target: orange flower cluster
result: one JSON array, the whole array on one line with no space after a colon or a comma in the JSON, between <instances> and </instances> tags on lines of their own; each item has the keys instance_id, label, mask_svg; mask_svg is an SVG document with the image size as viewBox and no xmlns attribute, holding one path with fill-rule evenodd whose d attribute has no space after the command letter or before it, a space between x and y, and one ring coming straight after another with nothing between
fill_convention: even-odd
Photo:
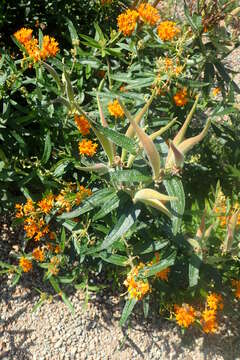
<instances>
[{"instance_id":1,"label":"orange flower cluster","mask_svg":"<svg viewBox=\"0 0 240 360\"><path fill-rule=\"evenodd\" d=\"M188 89L184 88L183 89L177 92L173 98L176 105L177 106L181 107L182 106L186 105L188 101L187 94L187 90Z\"/></svg>"},{"instance_id":2,"label":"orange flower cluster","mask_svg":"<svg viewBox=\"0 0 240 360\"><path fill-rule=\"evenodd\" d=\"M165 69L166 71L176 75L176 76L180 75L181 71L182 73L183 67L180 65L175 65L173 64L173 60L167 57L165 59Z\"/></svg>"},{"instance_id":3,"label":"orange flower cluster","mask_svg":"<svg viewBox=\"0 0 240 360\"><path fill-rule=\"evenodd\" d=\"M157 29L158 35L162 41L170 41L180 33L180 29L177 27L175 22L171 21L165 21L160 23Z\"/></svg>"},{"instance_id":4,"label":"orange flower cluster","mask_svg":"<svg viewBox=\"0 0 240 360\"><path fill-rule=\"evenodd\" d=\"M49 232L49 228L47 224L45 227L45 222L42 218L38 219L37 218L27 217L24 221L24 229L26 232L28 238L34 238L35 241L38 241L45 236Z\"/></svg>"},{"instance_id":5,"label":"orange flower cluster","mask_svg":"<svg viewBox=\"0 0 240 360\"><path fill-rule=\"evenodd\" d=\"M133 10L127 9L124 13L120 14L117 19L119 31L123 33L125 37L126 36L131 36L133 32L135 29L139 15L137 11L135 10Z\"/></svg>"},{"instance_id":6,"label":"orange flower cluster","mask_svg":"<svg viewBox=\"0 0 240 360\"><path fill-rule=\"evenodd\" d=\"M212 293L207 296L205 305L205 309L201 312L197 312L193 307L187 304L183 304L181 307L177 305L174 306L176 320L179 325L187 328L188 327L195 322L196 317L200 318L200 322L202 326L203 331L206 333L213 333L218 329L218 325L216 317L217 315L217 310L223 310L223 301L222 296L215 293Z\"/></svg>"},{"instance_id":7,"label":"orange flower cluster","mask_svg":"<svg viewBox=\"0 0 240 360\"><path fill-rule=\"evenodd\" d=\"M117 20L118 22L118 28L124 35L125 36L131 36L135 29L137 24L138 19L139 19L145 23L150 25L153 26L160 20L160 17L157 9L150 4L148 3L143 3L138 7L137 11L128 9L123 13L119 15Z\"/></svg>"},{"instance_id":8,"label":"orange flower cluster","mask_svg":"<svg viewBox=\"0 0 240 360\"><path fill-rule=\"evenodd\" d=\"M223 193L221 191L216 202L216 204L213 209L214 212L218 215L219 215L220 225L221 227L225 227L228 223L228 222L231 217L240 207L239 203L237 201L229 210L228 215L226 215L227 211L227 200ZM237 219L236 226L239 226L240 224L240 214L239 214Z\"/></svg>"},{"instance_id":9,"label":"orange flower cluster","mask_svg":"<svg viewBox=\"0 0 240 360\"><path fill-rule=\"evenodd\" d=\"M163 281L168 281L168 277L170 272L170 268L167 268L161 271L156 273L156 277L157 277Z\"/></svg>"},{"instance_id":10,"label":"orange flower cluster","mask_svg":"<svg viewBox=\"0 0 240 360\"><path fill-rule=\"evenodd\" d=\"M92 195L92 191L90 189L86 189L83 185L79 186L79 191L76 193L75 204L78 205L87 197L91 195Z\"/></svg>"},{"instance_id":11,"label":"orange flower cluster","mask_svg":"<svg viewBox=\"0 0 240 360\"><path fill-rule=\"evenodd\" d=\"M217 96L221 91L222 90L218 87L217 87L213 89L212 92L213 96Z\"/></svg>"},{"instance_id":12,"label":"orange flower cluster","mask_svg":"<svg viewBox=\"0 0 240 360\"><path fill-rule=\"evenodd\" d=\"M49 214L53 207L54 203L54 195L52 194L50 194L48 195L40 201L37 204L39 208L40 208L43 213L48 214Z\"/></svg>"},{"instance_id":13,"label":"orange flower cluster","mask_svg":"<svg viewBox=\"0 0 240 360\"><path fill-rule=\"evenodd\" d=\"M44 253L43 249L42 251L39 247L37 248L35 248L32 253L33 256L36 261L43 262L45 258Z\"/></svg>"},{"instance_id":14,"label":"orange flower cluster","mask_svg":"<svg viewBox=\"0 0 240 360\"><path fill-rule=\"evenodd\" d=\"M138 13L140 17L140 18L143 22L153 26L160 20L160 17L157 9L152 6L151 4L147 3L142 3L138 8Z\"/></svg>"},{"instance_id":15,"label":"orange flower cluster","mask_svg":"<svg viewBox=\"0 0 240 360\"><path fill-rule=\"evenodd\" d=\"M83 139L80 143L79 141L79 151L80 155L86 155L90 157L93 157L95 155L98 144L96 143L94 143L90 140Z\"/></svg>"},{"instance_id":16,"label":"orange flower cluster","mask_svg":"<svg viewBox=\"0 0 240 360\"><path fill-rule=\"evenodd\" d=\"M32 34L33 30L31 29L23 28L14 33L15 38L24 46L30 58L32 58L34 62L41 61L39 60L44 60L49 57L54 57L59 51L58 43L54 38L47 35L43 36L42 45L40 49L38 41L37 39L32 37Z\"/></svg>"},{"instance_id":17,"label":"orange flower cluster","mask_svg":"<svg viewBox=\"0 0 240 360\"><path fill-rule=\"evenodd\" d=\"M157 276L160 280L164 281L168 281L168 276L170 272L170 268L169 267L161 271L156 273L156 278ZM156 251L154 260L148 263L148 264L146 265L151 266L155 264L160 261L160 256L158 252L157 253Z\"/></svg>"},{"instance_id":18,"label":"orange flower cluster","mask_svg":"<svg viewBox=\"0 0 240 360\"><path fill-rule=\"evenodd\" d=\"M132 269L127 276L127 278L124 282L124 286L128 287L128 291L130 298L133 298L137 300L141 300L146 293L150 291L150 287L148 282L146 281L141 280L137 280L137 277L140 269L144 267L144 263L140 263L140 264Z\"/></svg>"},{"instance_id":19,"label":"orange flower cluster","mask_svg":"<svg viewBox=\"0 0 240 360\"><path fill-rule=\"evenodd\" d=\"M27 45L25 44L32 39L32 34L33 30L31 29L25 28L21 28L21 29L14 33L14 37L23 45Z\"/></svg>"},{"instance_id":20,"label":"orange flower cluster","mask_svg":"<svg viewBox=\"0 0 240 360\"><path fill-rule=\"evenodd\" d=\"M91 127L88 121L83 115L79 115L75 114L74 116L74 120L76 125L78 128L78 129L83 136L88 135L90 132L90 127Z\"/></svg>"},{"instance_id":21,"label":"orange flower cluster","mask_svg":"<svg viewBox=\"0 0 240 360\"><path fill-rule=\"evenodd\" d=\"M124 112L121 107L118 101L119 100L114 100L114 101L109 103L108 106L108 110L110 114L111 115L116 118L120 118L124 117Z\"/></svg>"},{"instance_id":22,"label":"orange flower cluster","mask_svg":"<svg viewBox=\"0 0 240 360\"><path fill-rule=\"evenodd\" d=\"M183 327L187 328L192 324L195 322L196 313L193 307L187 304L183 304L181 307L177 305L174 306L176 320L179 325Z\"/></svg>"},{"instance_id":23,"label":"orange flower cluster","mask_svg":"<svg viewBox=\"0 0 240 360\"><path fill-rule=\"evenodd\" d=\"M19 265L22 269L24 272L28 272L32 270L32 262L26 258L25 257L21 257L19 261Z\"/></svg>"},{"instance_id":24,"label":"orange flower cluster","mask_svg":"<svg viewBox=\"0 0 240 360\"><path fill-rule=\"evenodd\" d=\"M240 280L234 280L236 279L232 280L232 285L235 289L235 294L236 298L240 299Z\"/></svg>"},{"instance_id":25,"label":"orange flower cluster","mask_svg":"<svg viewBox=\"0 0 240 360\"><path fill-rule=\"evenodd\" d=\"M217 331L218 327L217 318L216 320L217 313L217 309L222 310L223 308L222 296L215 293L212 293L207 296L206 301L205 309L202 313L202 317L200 321L204 332L207 333L213 333Z\"/></svg>"}]
</instances>

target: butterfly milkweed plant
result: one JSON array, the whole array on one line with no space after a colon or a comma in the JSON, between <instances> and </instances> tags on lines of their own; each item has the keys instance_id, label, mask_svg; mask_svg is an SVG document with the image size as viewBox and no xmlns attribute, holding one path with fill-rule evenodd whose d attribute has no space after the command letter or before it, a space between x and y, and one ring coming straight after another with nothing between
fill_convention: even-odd
<instances>
[{"instance_id":1,"label":"butterfly milkweed plant","mask_svg":"<svg viewBox=\"0 0 240 360\"><path fill-rule=\"evenodd\" d=\"M222 314L240 298L239 260L240 256L239 239L240 212L239 197L239 136L240 132L239 101L240 90L234 79L235 72L226 63L226 57L239 46L239 28L236 24L239 13L238 1L182 1L183 12L178 17L171 13L170 1L113 1L98 1L99 10L110 14L117 5L115 28L100 27L95 20L89 33L78 33L74 19L66 19L66 38L64 47L57 33L49 35L46 30L22 27L12 34L15 56L10 55L7 51L1 55L1 96L4 102L0 138L0 181L2 201L16 207L14 225L23 229L18 247L12 251L8 262L1 262L2 273L11 277L14 286L22 276L27 276L36 269L41 273L43 282L49 282L59 297L74 311L64 289L66 285L82 289L88 298L91 291L103 291L110 286L125 302L119 325L129 322L131 312L142 304L144 317L157 305L161 314L185 329L194 326L207 334L219 331ZM50 296L40 289L40 298L35 310Z\"/></svg>"}]
</instances>

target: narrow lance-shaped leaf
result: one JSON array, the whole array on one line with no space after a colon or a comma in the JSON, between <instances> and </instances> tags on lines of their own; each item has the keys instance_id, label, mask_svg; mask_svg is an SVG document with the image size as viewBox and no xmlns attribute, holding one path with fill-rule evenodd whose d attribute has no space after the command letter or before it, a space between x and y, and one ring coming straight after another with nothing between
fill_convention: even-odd
<instances>
[{"instance_id":1,"label":"narrow lance-shaped leaf","mask_svg":"<svg viewBox=\"0 0 240 360\"><path fill-rule=\"evenodd\" d=\"M60 78L57 73L55 69L50 65L43 61L42 63L43 65L52 76L56 82L60 90L62 90L62 84Z\"/></svg>"},{"instance_id":2,"label":"narrow lance-shaped leaf","mask_svg":"<svg viewBox=\"0 0 240 360\"><path fill-rule=\"evenodd\" d=\"M127 117L140 140L148 158L150 164L152 168L153 174L153 179L158 179L160 172L160 157L158 152L153 142L149 136L139 127L133 119L131 115L124 105L121 101L122 100L118 99L119 103L123 110L126 116Z\"/></svg>"},{"instance_id":3,"label":"narrow lance-shaped leaf","mask_svg":"<svg viewBox=\"0 0 240 360\"><path fill-rule=\"evenodd\" d=\"M209 119L206 124L204 128L200 134L194 137L192 137L183 141L178 147L179 150L184 154L185 154L190 150L205 137L206 134L211 123L211 120Z\"/></svg>"},{"instance_id":4,"label":"narrow lance-shaped leaf","mask_svg":"<svg viewBox=\"0 0 240 360\"><path fill-rule=\"evenodd\" d=\"M64 70L63 74L66 86L66 91L67 97L72 107L74 103L74 93L72 85L69 77L65 68L64 69Z\"/></svg>"}]
</instances>

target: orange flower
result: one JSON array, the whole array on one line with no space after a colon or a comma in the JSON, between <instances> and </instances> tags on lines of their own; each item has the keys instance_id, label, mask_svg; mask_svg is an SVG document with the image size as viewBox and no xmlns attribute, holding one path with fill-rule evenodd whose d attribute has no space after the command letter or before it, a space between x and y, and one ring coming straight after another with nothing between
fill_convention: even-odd
<instances>
[{"instance_id":1,"label":"orange flower","mask_svg":"<svg viewBox=\"0 0 240 360\"><path fill-rule=\"evenodd\" d=\"M232 280L232 284L234 288L235 286L235 294L236 298L240 299L240 280Z\"/></svg>"},{"instance_id":2,"label":"orange flower","mask_svg":"<svg viewBox=\"0 0 240 360\"><path fill-rule=\"evenodd\" d=\"M35 211L35 209L33 201L30 199L28 199L26 203L23 207L24 214L26 215L30 214Z\"/></svg>"},{"instance_id":3,"label":"orange flower","mask_svg":"<svg viewBox=\"0 0 240 360\"><path fill-rule=\"evenodd\" d=\"M74 115L74 119L76 126L77 124L78 129L83 136L84 136L90 133L90 127L91 127L87 119L82 115L78 116L80 115L76 115L78 114Z\"/></svg>"},{"instance_id":4,"label":"orange flower","mask_svg":"<svg viewBox=\"0 0 240 360\"><path fill-rule=\"evenodd\" d=\"M15 204L15 208L17 209L17 212L15 216L17 217L15 218L22 218L24 216L23 211L23 206L20 204Z\"/></svg>"},{"instance_id":5,"label":"orange flower","mask_svg":"<svg viewBox=\"0 0 240 360\"><path fill-rule=\"evenodd\" d=\"M201 322L203 329L204 332L207 333L212 333L217 331L218 325L216 319L216 311L212 309L207 309L203 311L202 316Z\"/></svg>"},{"instance_id":6,"label":"orange flower","mask_svg":"<svg viewBox=\"0 0 240 360\"><path fill-rule=\"evenodd\" d=\"M162 41L170 41L176 36L180 33L180 29L177 27L175 22L171 21L165 21L161 23L160 23L157 29L158 33L158 35Z\"/></svg>"},{"instance_id":7,"label":"orange flower","mask_svg":"<svg viewBox=\"0 0 240 360\"><path fill-rule=\"evenodd\" d=\"M14 37L22 44L25 45L28 41L32 39L32 34L33 30L31 29L25 28L21 28L21 29L14 33Z\"/></svg>"},{"instance_id":8,"label":"orange flower","mask_svg":"<svg viewBox=\"0 0 240 360\"><path fill-rule=\"evenodd\" d=\"M182 106L186 105L188 101L187 94L187 89L185 88L177 92L173 98L176 105L177 106L181 107Z\"/></svg>"},{"instance_id":9,"label":"orange flower","mask_svg":"<svg viewBox=\"0 0 240 360\"><path fill-rule=\"evenodd\" d=\"M119 15L117 19L119 31L121 31L124 35L125 36L130 36L133 32L135 29L139 15L137 11L128 9L123 13Z\"/></svg>"},{"instance_id":10,"label":"orange flower","mask_svg":"<svg viewBox=\"0 0 240 360\"><path fill-rule=\"evenodd\" d=\"M38 206L41 210L43 212L47 214L52 210L54 203L54 196L51 194L50 194L44 198L40 201L39 201L37 205L38 205Z\"/></svg>"},{"instance_id":11,"label":"orange flower","mask_svg":"<svg viewBox=\"0 0 240 360\"><path fill-rule=\"evenodd\" d=\"M217 87L213 89L212 92L213 96L217 96L221 91L222 90L218 87Z\"/></svg>"},{"instance_id":12,"label":"orange flower","mask_svg":"<svg viewBox=\"0 0 240 360\"><path fill-rule=\"evenodd\" d=\"M114 101L109 103L108 106L108 110L110 114L116 118L120 118L124 117L124 112L121 107L118 101L119 100L114 100Z\"/></svg>"},{"instance_id":13,"label":"orange flower","mask_svg":"<svg viewBox=\"0 0 240 360\"><path fill-rule=\"evenodd\" d=\"M26 258L25 257L21 257L19 261L19 264L23 271L26 272L30 272L28 271L32 270L32 262Z\"/></svg>"},{"instance_id":14,"label":"orange flower","mask_svg":"<svg viewBox=\"0 0 240 360\"><path fill-rule=\"evenodd\" d=\"M223 308L223 302L222 296L215 293L212 293L208 295L206 301L208 307L213 310L216 311L218 308L222 310Z\"/></svg>"},{"instance_id":15,"label":"orange flower","mask_svg":"<svg viewBox=\"0 0 240 360\"><path fill-rule=\"evenodd\" d=\"M26 232L26 234L28 238L32 238L38 231L39 230L38 226L35 221L35 220L29 217L24 220L24 229Z\"/></svg>"},{"instance_id":16,"label":"orange flower","mask_svg":"<svg viewBox=\"0 0 240 360\"><path fill-rule=\"evenodd\" d=\"M32 254L36 261L38 261L43 262L45 258L44 256L44 252L38 247L39 248L35 248L32 253Z\"/></svg>"},{"instance_id":17,"label":"orange flower","mask_svg":"<svg viewBox=\"0 0 240 360\"><path fill-rule=\"evenodd\" d=\"M90 140L83 139L80 143L79 141L79 151L80 155L86 155L90 157L95 156L93 155L97 152L96 151L98 144L94 143Z\"/></svg>"},{"instance_id":18,"label":"orange flower","mask_svg":"<svg viewBox=\"0 0 240 360\"><path fill-rule=\"evenodd\" d=\"M139 6L138 11L139 15L142 21L152 26L153 26L159 21L160 17L157 9L155 8L150 4L146 3L143 3Z\"/></svg>"},{"instance_id":19,"label":"orange flower","mask_svg":"<svg viewBox=\"0 0 240 360\"><path fill-rule=\"evenodd\" d=\"M182 306L175 305L175 312L176 320L179 325L188 328L193 322L194 324L196 313L193 307L187 304L185 304Z\"/></svg>"},{"instance_id":20,"label":"orange flower","mask_svg":"<svg viewBox=\"0 0 240 360\"><path fill-rule=\"evenodd\" d=\"M38 40L36 39L32 39L26 43L25 46L26 50L28 54L34 61L35 62L39 61L41 58L39 49L38 44Z\"/></svg>"},{"instance_id":21,"label":"orange flower","mask_svg":"<svg viewBox=\"0 0 240 360\"><path fill-rule=\"evenodd\" d=\"M60 194L56 197L56 201L58 206L60 206L62 208L61 211L62 213L65 209L67 212L71 211L72 206L71 206L70 202L66 199L65 200L66 192L63 190L61 190Z\"/></svg>"},{"instance_id":22,"label":"orange flower","mask_svg":"<svg viewBox=\"0 0 240 360\"><path fill-rule=\"evenodd\" d=\"M79 188L79 190L76 195L75 204L78 205L82 202L83 199L91 195L92 193L93 192L89 189L86 189L85 187L81 185Z\"/></svg>"},{"instance_id":23,"label":"orange flower","mask_svg":"<svg viewBox=\"0 0 240 360\"><path fill-rule=\"evenodd\" d=\"M51 37L47 35L46 35L44 36L43 37L42 48L40 52L40 56L43 60L47 58L48 57L54 57L59 51L58 43L55 39L54 37Z\"/></svg>"},{"instance_id":24,"label":"orange flower","mask_svg":"<svg viewBox=\"0 0 240 360\"><path fill-rule=\"evenodd\" d=\"M170 272L170 268L167 268L163 270L157 273L156 272L156 276L162 280L163 281L168 281L168 276Z\"/></svg>"},{"instance_id":25,"label":"orange flower","mask_svg":"<svg viewBox=\"0 0 240 360\"><path fill-rule=\"evenodd\" d=\"M146 293L150 291L150 287L148 281L138 280L137 279L138 273L140 268L144 267L144 263L140 263L140 264L132 269L127 276L127 278L124 282L124 286L128 287L128 292L130 296L130 298L134 298L137 300L141 300Z\"/></svg>"}]
</instances>

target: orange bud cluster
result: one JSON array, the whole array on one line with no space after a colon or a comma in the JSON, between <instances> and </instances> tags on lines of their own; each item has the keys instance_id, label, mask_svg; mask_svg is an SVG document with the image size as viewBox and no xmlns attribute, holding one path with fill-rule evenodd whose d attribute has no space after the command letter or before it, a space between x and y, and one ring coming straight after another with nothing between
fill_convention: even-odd
<instances>
[{"instance_id":1,"label":"orange bud cluster","mask_svg":"<svg viewBox=\"0 0 240 360\"><path fill-rule=\"evenodd\" d=\"M147 3L141 3L137 10L141 20L145 23L149 24L149 25L153 26L160 20L160 16L157 9L152 6L151 4Z\"/></svg>"}]
</instances>

